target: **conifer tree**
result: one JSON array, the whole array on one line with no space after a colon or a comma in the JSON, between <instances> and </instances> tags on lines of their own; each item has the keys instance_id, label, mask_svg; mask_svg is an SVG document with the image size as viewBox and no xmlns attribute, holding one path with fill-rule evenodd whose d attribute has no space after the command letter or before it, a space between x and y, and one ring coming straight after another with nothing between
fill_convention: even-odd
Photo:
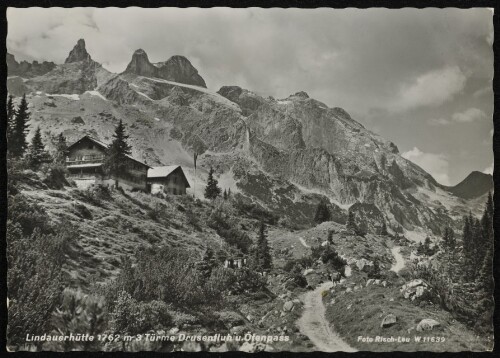
<instances>
[{"instance_id":1,"label":"conifer tree","mask_svg":"<svg viewBox=\"0 0 500 358\"><path fill-rule=\"evenodd\" d=\"M62 132L57 136L57 141L55 145L56 149L54 157L55 161L60 164L65 164L67 155L68 153L68 148L66 138L63 134Z\"/></svg>"},{"instance_id":2,"label":"conifer tree","mask_svg":"<svg viewBox=\"0 0 500 358\"><path fill-rule=\"evenodd\" d=\"M331 230L329 230L328 234L327 241L329 245L333 245L333 236L334 232Z\"/></svg>"},{"instance_id":3,"label":"conifer tree","mask_svg":"<svg viewBox=\"0 0 500 358\"><path fill-rule=\"evenodd\" d=\"M388 234L387 227L385 221L384 222L383 220L382 225L380 229L380 235L385 236L389 235Z\"/></svg>"},{"instance_id":4,"label":"conifer tree","mask_svg":"<svg viewBox=\"0 0 500 358\"><path fill-rule=\"evenodd\" d=\"M213 251L209 246L206 250L202 260L200 263L198 268L204 278L209 278L211 274L212 270L215 266L215 256Z\"/></svg>"},{"instance_id":5,"label":"conifer tree","mask_svg":"<svg viewBox=\"0 0 500 358\"><path fill-rule=\"evenodd\" d=\"M118 181L117 177L125 175L128 171L128 167L126 157L128 155L131 153L131 146L126 142L129 137L125 132L125 127L121 119L117 126L113 135L113 140L106 152L106 157L105 161L104 166L105 171L114 178L116 182L116 186L118 187Z\"/></svg>"},{"instance_id":6,"label":"conifer tree","mask_svg":"<svg viewBox=\"0 0 500 358\"><path fill-rule=\"evenodd\" d=\"M25 153L28 146L26 139L28 127L28 123L30 114L28 111L28 104L26 100L26 96L23 95L21 102L17 111L15 115L12 131L12 142L9 146L10 152L13 157L22 157Z\"/></svg>"},{"instance_id":7,"label":"conifer tree","mask_svg":"<svg viewBox=\"0 0 500 358\"><path fill-rule=\"evenodd\" d=\"M473 218L472 225L472 240L474 249L473 264L473 268L472 277L477 277L480 265L481 265L482 261L484 249L482 233L481 224L478 218Z\"/></svg>"},{"instance_id":8,"label":"conifer tree","mask_svg":"<svg viewBox=\"0 0 500 358\"><path fill-rule=\"evenodd\" d=\"M492 222L493 222L494 214L494 207L493 200L491 192L491 190L488 194L487 202L486 207L486 209L490 217Z\"/></svg>"},{"instance_id":9,"label":"conifer tree","mask_svg":"<svg viewBox=\"0 0 500 358\"><path fill-rule=\"evenodd\" d=\"M355 221L355 217L354 212L350 211L349 210L347 224L346 226L348 230L356 231L357 229L357 227Z\"/></svg>"},{"instance_id":10,"label":"conifer tree","mask_svg":"<svg viewBox=\"0 0 500 358\"><path fill-rule=\"evenodd\" d=\"M221 189L218 185L218 181L214 178L214 172L213 167L210 167L209 175L208 177L207 184L204 195L206 199L212 199L212 200L218 197L221 193Z\"/></svg>"},{"instance_id":11,"label":"conifer tree","mask_svg":"<svg viewBox=\"0 0 500 358\"><path fill-rule=\"evenodd\" d=\"M470 282L473 278L473 274L472 270L473 266L475 249L473 244L472 229L472 214L467 215L463 219L464 223L462 233L462 237L464 257L463 273L463 277L466 282Z\"/></svg>"},{"instance_id":12,"label":"conifer tree","mask_svg":"<svg viewBox=\"0 0 500 358\"><path fill-rule=\"evenodd\" d=\"M9 146L14 145L13 144L14 139L14 135L15 121L14 122L16 112L13 103L13 97L14 96L10 95L9 96L7 104L7 122L6 126L7 142ZM10 147L9 148L9 152L10 151Z\"/></svg>"},{"instance_id":13,"label":"conifer tree","mask_svg":"<svg viewBox=\"0 0 500 358\"><path fill-rule=\"evenodd\" d=\"M269 245L267 240L266 227L263 221L261 221L259 231L259 236L254 249L254 264L257 271L263 272L268 270L272 268L272 258L270 252Z\"/></svg>"},{"instance_id":14,"label":"conifer tree","mask_svg":"<svg viewBox=\"0 0 500 358\"><path fill-rule=\"evenodd\" d=\"M456 255L456 242L454 232L450 227L446 227L444 232L443 239L443 244L445 252L447 262L446 263L448 275L452 282L455 277Z\"/></svg>"},{"instance_id":15,"label":"conifer tree","mask_svg":"<svg viewBox=\"0 0 500 358\"><path fill-rule=\"evenodd\" d=\"M42 139L40 127L39 126L36 130L31 142L29 149L29 163L34 169L38 169L41 164L45 161L47 161L47 155L44 144Z\"/></svg>"},{"instance_id":16,"label":"conifer tree","mask_svg":"<svg viewBox=\"0 0 500 358\"><path fill-rule=\"evenodd\" d=\"M431 241L430 237L426 237L425 241L424 239L423 249L423 253L428 256L432 256L433 252L433 251L430 247Z\"/></svg>"},{"instance_id":17,"label":"conifer tree","mask_svg":"<svg viewBox=\"0 0 500 358\"><path fill-rule=\"evenodd\" d=\"M314 220L318 224L319 224L326 221L330 221L331 219L331 215L326 202L322 200L323 201L320 201L317 207Z\"/></svg>"},{"instance_id":18,"label":"conifer tree","mask_svg":"<svg viewBox=\"0 0 500 358\"><path fill-rule=\"evenodd\" d=\"M229 187L228 190L227 194L228 198L231 196L231 190Z\"/></svg>"},{"instance_id":19,"label":"conifer tree","mask_svg":"<svg viewBox=\"0 0 500 358\"><path fill-rule=\"evenodd\" d=\"M224 189L223 195L223 199L226 200L227 200L228 197L226 189Z\"/></svg>"}]
</instances>

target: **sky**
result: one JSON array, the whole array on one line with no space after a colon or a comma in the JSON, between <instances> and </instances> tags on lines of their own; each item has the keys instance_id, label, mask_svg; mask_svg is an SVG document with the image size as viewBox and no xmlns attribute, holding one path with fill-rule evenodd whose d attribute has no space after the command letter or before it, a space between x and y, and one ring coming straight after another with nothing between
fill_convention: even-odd
<instances>
[{"instance_id":1,"label":"sky","mask_svg":"<svg viewBox=\"0 0 500 358\"><path fill-rule=\"evenodd\" d=\"M396 143L403 156L421 166L442 184L453 185L461 181L473 170L491 173L493 168L492 136L493 92L493 37L492 10L483 8L467 9L300 9L163 8L159 9L120 8L35 8L21 9L9 8L7 12L8 27L7 48L18 60L63 62L79 38L84 38L90 56L112 72L124 71L135 49L143 48L152 62L164 61L174 55L185 55L198 70L210 89L217 90L224 85L237 85L262 95L283 98L302 90L331 107L341 107L367 128Z\"/></svg>"}]
</instances>

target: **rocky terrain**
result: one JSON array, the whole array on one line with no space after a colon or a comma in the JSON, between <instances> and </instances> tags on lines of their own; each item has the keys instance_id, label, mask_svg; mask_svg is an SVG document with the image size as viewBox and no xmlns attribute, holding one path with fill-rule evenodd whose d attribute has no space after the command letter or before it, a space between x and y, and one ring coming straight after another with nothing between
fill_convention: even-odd
<instances>
[{"instance_id":1,"label":"rocky terrain","mask_svg":"<svg viewBox=\"0 0 500 358\"><path fill-rule=\"evenodd\" d=\"M239 193L258 205L277 211L284 221L308 226L314 214L313 209L322 198L328 201L336 220L342 223L350 206L357 215L373 214L367 216L370 230L379 227L383 219L391 231L405 232L412 238L423 239L427 233L439 234L439 227L472 208L474 199L484 193L487 183L464 197L459 189L443 187L421 168L400 156L397 146L365 128L341 108L331 108L300 91L284 99L264 98L248 90L235 86L224 86L217 92L210 91L196 69L183 56L174 56L165 62L151 63L145 51L136 50L123 74L112 74L94 61L85 49L85 41L79 40L65 62L38 76L25 76L9 61L8 90L16 96L27 93L33 106L33 123L52 133L64 132L72 141L84 134L91 134L104 141L109 141L112 127L121 119L129 126L135 156L152 164L181 164L186 168L190 181L194 181L191 160L193 151L200 152L197 193L200 197L208 166L214 166L223 186Z\"/></svg>"}]
</instances>

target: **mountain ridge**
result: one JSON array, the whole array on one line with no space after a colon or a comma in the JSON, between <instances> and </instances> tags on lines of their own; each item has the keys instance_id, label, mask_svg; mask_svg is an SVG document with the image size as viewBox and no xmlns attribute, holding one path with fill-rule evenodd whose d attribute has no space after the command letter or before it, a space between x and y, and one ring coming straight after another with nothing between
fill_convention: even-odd
<instances>
[{"instance_id":1,"label":"mountain ridge","mask_svg":"<svg viewBox=\"0 0 500 358\"><path fill-rule=\"evenodd\" d=\"M213 166L222 179L221 185L227 185L242 198L279 213L289 223L312 223L316 204L323 199L329 201L335 216L341 222L345 217L347 209L356 203L372 204L382 213L389 228L398 232L421 232L423 238L427 229L438 234L441 226L452 218L460 218L467 210L466 204L435 181L429 173L401 156L396 145L367 129L340 107L331 108L302 91L283 99L265 98L238 86L223 86L215 93L198 84L187 84L160 78L169 76L167 62L152 65L144 49L135 51L126 70L119 74L113 74L90 61L90 56L77 43L78 53L67 58L83 60L60 65L50 72L22 83L30 92L41 91L40 98L32 96L33 105L43 120L33 119L46 129L61 130L68 136L90 134L102 140L109 136L118 118L130 127L130 141L138 158L153 164L178 162L185 163L188 177L203 182L209 167ZM80 94L77 102L57 97L48 98L58 107L47 107L47 94ZM189 161L192 151L200 152L198 173L195 179ZM380 215L367 219L371 231L381 225ZM64 117L69 115L79 116L84 124L74 124ZM184 63L183 56L173 56L172 63ZM96 91L106 99L86 94ZM9 81L10 88L15 88L14 83Z\"/></svg>"}]
</instances>

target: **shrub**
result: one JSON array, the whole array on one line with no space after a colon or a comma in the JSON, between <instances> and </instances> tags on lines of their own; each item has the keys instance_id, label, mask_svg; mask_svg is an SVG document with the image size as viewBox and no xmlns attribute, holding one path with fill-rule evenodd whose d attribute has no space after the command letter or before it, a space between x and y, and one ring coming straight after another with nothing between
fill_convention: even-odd
<instances>
[{"instance_id":1,"label":"shrub","mask_svg":"<svg viewBox=\"0 0 500 358\"><path fill-rule=\"evenodd\" d=\"M54 330L52 334L59 335L65 335L81 333L90 335L95 337L99 334L103 333L107 325L107 316L104 307L104 301L102 297L96 297L84 294L80 290L76 291L72 289L64 289L62 296L62 305L53 312L51 320L51 324ZM100 342L96 339L93 341L73 342L69 341L57 342L51 342L46 348L51 350L62 351L82 350L85 351L96 351L100 349Z\"/></svg>"},{"instance_id":2,"label":"shrub","mask_svg":"<svg viewBox=\"0 0 500 358\"><path fill-rule=\"evenodd\" d=\"M66 186L69 185L66 179L66 173L67 171L65 166L61 164L57 163L49 163L42 166L41 170L44 176L43 183L47 185L50 189L62 189Z\"/></svg>"},{"instance_id":3,"label":"shrub","mask_svg":"<svg viewBox=\"0 0 500 358\"><path fill-rule=\"evenodd\" d=\"M167 328L172 324L172 319L168 311L168 307L164 302L155 300L148 302L139 302L133 298L129 293L123 291L119 293L114 310L111 315L114 332L121 334L142 334L148 331Z\"/></svg>"},{"instance_id":4,"label":"shrub","mask_svg":"<svg viewBox=\"0 0 500 358\"><path fill-rule=\"evenodd\" d=\"M207 225L215 230L219 236L221 236L228 244L237 248L243 253L248 253L250 248L253 243L247 234L243 232L237 227L238 223L233 214L234 210L230 203L221 199L216 199L214 207L208 218Z\"/></svg>"}]
</instances>

